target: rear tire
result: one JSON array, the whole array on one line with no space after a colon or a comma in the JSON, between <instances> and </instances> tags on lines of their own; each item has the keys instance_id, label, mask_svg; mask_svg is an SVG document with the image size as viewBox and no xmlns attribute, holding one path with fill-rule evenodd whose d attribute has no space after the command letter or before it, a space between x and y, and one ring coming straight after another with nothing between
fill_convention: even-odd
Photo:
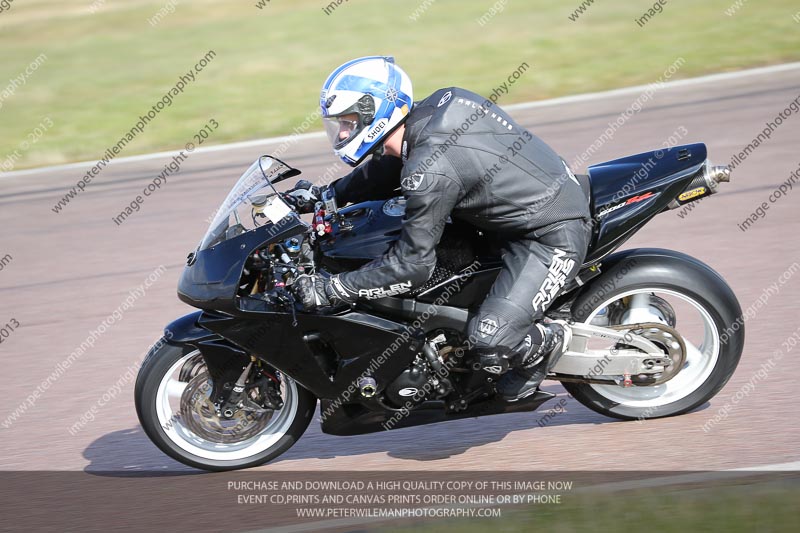
<instances>
[{"instance_id":1,"label":"rear tire","mask_svg":"<svg viewBox=\"0 0 800 533\"><path fill-rule=\"evenodd\" d=\"M283 376L284 396L284 407L270 415L278 418L272 433L267 433L271 426L267 425L263 432L249 439L253 444L232 442L223 444L205 441L209 444L204 446L202 437L193 432L183 422L180 412L173 414L165 421L168 390L175 387L175 379L170 379L170 375L192 358L199 356L199 352L191 346L170 344L163 338L147 356L140 369L135 388L135 405L141 425L150 439L162 452L188 466L213 471L225 471L252 467L268 462L288 450L304 433L314 414L317 398L288 376ZM179 381L177 388L182 387Z\"/></svg>"},{"instance_id":2,"label":"rear tire","mask_svg":"<svg viewBox=\"0 0 800 533\"><path fill-rule=\"evenodd\" d=\"M691 392L680 398L680 390L670 402L666 393L664 402L659 404L657 387L667 387L670 381L660 386L623 388L612 386L564 382L564 387L574 398L587 407L606 416L627 420L656 418L679 415L706 403L722 389L736 369L744 347L744 330L739 303L731 289L720 275L706 265L687 255L665 250L633 250L618 255L607 261L605 272L589 284L576 299L573 305L573 317L576 322L589 323L598 311L624 295L646 292L673 293L705 311L710 320L707 330L712 336L709 346L696 352L709 358L707 363L711 370L700 375ZM688 363L671 381L678 379L689 367ZM636 389L640 389L642 401L636 400ZM738 322L739 327L733 330L732 325ZM727 337L726 342L721 342L722 337Z\"/></svg>"}]
</instances>

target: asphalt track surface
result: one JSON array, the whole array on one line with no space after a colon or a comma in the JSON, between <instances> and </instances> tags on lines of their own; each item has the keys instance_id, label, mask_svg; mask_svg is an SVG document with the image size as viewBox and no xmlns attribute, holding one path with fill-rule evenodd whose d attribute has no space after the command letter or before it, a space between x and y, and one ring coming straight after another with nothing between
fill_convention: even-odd
<instances>
[{"instance_id":1,"label":"asphalt track surface","mask_svg":"<svg viewBox=\"0 0 800 533\"><path fill-rule=\"evenodd\" d=\"M58 215L50 208L84 173L79 169L46 169L0 180L0 224L4 227L0 255L14 258L0 270L0 325L15 319L21 326L0 344L3 372L2 423L61 362L161 264L167 269L156 283L25 411L2 432L1 470L178 471L189 469L162 454L144 435L134 414L132 381L122 384L118 394L96 410L95 419L72 436L69 430L146 352L168 322L192 310L176 299L175 288L185 258L202 236L210 216L243 170L261 153L270 153L280 142L191 155L178 174L119 227L111 220L159 173L170 157L115 163L105 170ZM722 392L708 404L684 416L636 423L614 421L569 400L564 412L543 428L536 423L558 400L544 404L538 412L484 417L352 438L323 435L316 420L294 447L263 470L647 470L676 471L724 469L800 461L800 422L795 359L800 347L786 354L764 380L759 378L722 421L706 433L701 427L755 376L761 365L798 329L800 275L794 274L747 324L747 341L739 369ZM792 116L737 169L721 193L702 202L682 220L675 211L660 215L624 247L651 246L678 250L699 258L723 274L746 309L800 257L798 249L800 191L792 191L770 207L766 216L745 233L736 228L799 164L800 117ZM796 70L660 89L586 164L657 148L679 128L687 129L682 142L706 142L713 162L725 163L748 144L800 91L800 70ZM558 105L514 109L511 115L555 147L569 162L583 152L638 96L625 93ZM313 180L336 162L323 138L313 137L290 146L282 156ZM565 395L559 383L546 382L543 389Z\"/></svg>"}]
</instances>

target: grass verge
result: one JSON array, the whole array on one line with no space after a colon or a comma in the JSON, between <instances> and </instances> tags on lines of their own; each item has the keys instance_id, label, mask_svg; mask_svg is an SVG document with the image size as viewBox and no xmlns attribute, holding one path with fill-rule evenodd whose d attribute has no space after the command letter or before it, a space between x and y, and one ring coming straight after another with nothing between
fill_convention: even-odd
<instances>
[{"instance_id":1,"label":"grass verge","mask_svg":"<svg viewBox=\"0 0 800 533\"><path fill-rule=\"evenodd\" d=\"M731 17L726 14L733 0L709 0L688 6L669 3L642 28L636 22L650 2L596 1L574 21L569 18L580 2L419 0L410 3L349 0L331 10L325 0L254 0L234 3L205 0L148 0L63 2L59 0L18 0L0 16L0 46L4 56L0 69L0 164L14 156L3 170L100 158L162 95L210 49L218 56L120 155L180 148L212 117L221 124L207 143L221 143L320 128L318 120L305 121L315 112L320 84L334 67L349 58L372 54L393 54L415 81L415 96L422 97L439 87L457 85L488 95L524 62L530 66L499 103L503 104L653 82L679 57L686 59L674 79L800 59L796 1L744 2ZM47 58L16 87L13 82L42 54Z\"/></svg>"}]
</instances>

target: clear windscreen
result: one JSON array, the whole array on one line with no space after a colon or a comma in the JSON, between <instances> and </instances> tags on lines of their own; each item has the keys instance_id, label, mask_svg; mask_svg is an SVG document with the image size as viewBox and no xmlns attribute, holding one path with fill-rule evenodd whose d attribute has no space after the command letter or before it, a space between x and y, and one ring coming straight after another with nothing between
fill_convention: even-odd
<instances>
[{"instance_id":1,"label":"clear windscreen","mask_svg":"<svg viewBox=\"0 0 800 533\"><path fill-rule=\"evenodd\" d=\"M299 172L277 159L267 156L261 156L244 172L219 208L200 245L199 250L203 250L216 245L266 224L277 223L292 213L292 208L281 199L273 184L283 178L299 174Z\"/></svg>"}]
</instances>

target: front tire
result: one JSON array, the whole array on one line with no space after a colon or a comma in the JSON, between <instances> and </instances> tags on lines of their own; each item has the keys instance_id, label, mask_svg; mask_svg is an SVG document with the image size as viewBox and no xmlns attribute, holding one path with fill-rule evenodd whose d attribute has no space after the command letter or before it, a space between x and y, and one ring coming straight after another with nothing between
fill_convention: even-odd
<instances>
[{"instance_id":1,"label":"front tire","mask_svg":"<svg viewBox=\"0 0 800 533\"><path fill-rule=\"evenodd\" d=\"M705 403L718 393L731 377L737 366L744 346L744 328L739 304L733 292L721 276L705 264L684 254L663 250L634 250L619 255L608 262L606 272L582 292L573 304L573 317L576 322L590 323L616 302L642 295L668 296L695 308L702 322L702 331L698 336L701 340L694 344L686 339L680 316L675 317L677 328L687 342L686 360L677 374L671 380L659 385L624 388L619 386L564 382L564 387L574 398L587 407L606 416L627 420L657 418L678 415L689 411ZM638 319L619 323L632 323L646 321Z\"/></svg>"},{"instance_id":2,"label":"front tire","mask_svg":"<svg viewBox=\"0 0 800 533\"><path fill-rule=\"evenodd\" d=\"M243 418L241 425L242 431L225 434L218 421L209 421L208 409L183 413L184 408L176 409L176 405L186 406L186 389L194 396L192 405L206 406L203 396L210 388L206 383L207 376L199 351L190 346L170 344L163 338L147 356L140 369L135 388L135 403L138 417L145 432L154 444L164 453L186 465L212 471L225 471L252 467L268 462L288 450L302 435L312 419L316 406L316 397L288 376L283 376L281 388L284 404L281 409L255 418ZM209 426L207 431L198 430L204 423ZM177 405L176 399L183 399ZM254 426L258 431L250 431Z\"/></svg>"}]
</instances>

